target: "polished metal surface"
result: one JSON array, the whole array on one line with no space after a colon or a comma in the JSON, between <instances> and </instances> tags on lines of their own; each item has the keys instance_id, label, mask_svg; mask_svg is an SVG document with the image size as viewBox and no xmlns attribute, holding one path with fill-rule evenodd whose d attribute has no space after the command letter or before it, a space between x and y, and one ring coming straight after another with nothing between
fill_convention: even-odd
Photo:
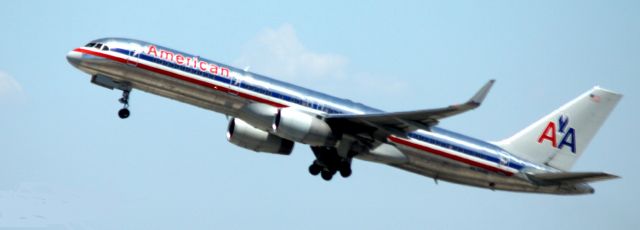
<instances>
[{"instance_id":1,"label":"polished metal surface","mask_svg":"<svg viewBox=\"0 0 640 230\"><path fill-rule=\"evenodd\" d=\"M253 107L245 107L254 101L239 94L245 91L238 86L257 87L267 91L264 95L258 95L264 100L270 100L276 103L287 103L277 98L268 98L272 95L286 95L299 98L293 106L299 111L322 117L332 112L338 112L342 114L359 114L380 113L384 111L345 99L332 96L210 60L201 57L142 41L120 38L104 38L91 41L109 47L112 51L95 50L90 54L73 51L69 52L66 57L71 65L91 75L107 76L117 82L126 82L136 89L155 94L235 117L240 116L247 120L255 120L261 123L258 128L267 131L270 119L268 114L262 114ZM383 163L439 180L443 180L485 188L514 191L565 194L593 193L591 188L585 185L564 187L560 186L544 187L533 184L526 175L527 172L557 171L547 166L531 163L509 153L496 145L437 127L433 127L430 131L419 130L411 133L447 146L453 146L472 150L476 153L492 159L499 159L494 167L499 168L516 167L519 171L512 175L501 174L485 170L428 153L424 151L391 142L385 143L378 141L372 143L374 151L365 150L361 157L367 160ZM197 57L197 59L229 70L229 74L222 79L228 83L224 85L214 79L192 75L204 82L212 82L220 86L207 87L172 77L158 71L154 72L142 67L143 59L146 50L152 46L186 57ZM247 111L253 111L252 115L242 114ZM109 55L109 59L102 56ZM262 105L255 108L267 106Z\"/></svg>"}]
</instances>

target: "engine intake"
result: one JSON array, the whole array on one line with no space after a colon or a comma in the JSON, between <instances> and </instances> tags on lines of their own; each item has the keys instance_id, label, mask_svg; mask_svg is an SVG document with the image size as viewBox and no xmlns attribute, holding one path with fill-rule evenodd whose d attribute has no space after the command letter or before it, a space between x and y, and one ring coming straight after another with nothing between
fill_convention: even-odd
<instances>
[{"instance_id":1,"label":"engine intake","mask_svg":"<svg viewBox=\"0 0 640 230\"><path fill-rule=\"evenodd\" d=\"M314 116L295 109L287 108L278 110L274 118L272 126L272 132L277 135L284 138L298 142L304 143L313 146L329 146L335 144L335 138L329 125L324 121Z\"/></svg>"},{"instance_id":2,"label":"engine intake","mask_svg":"<svg viewBox=\"0 0 640 230\"><path fill-rule=\"evenodd\" d=\"M227 136L228 141L240 147L260 152L272 153L277 154L287 155L291 154L294 144L294 142L280 137L254 127L242 120L237 118L232 118L228 125Z\"/></svg>"}]
</instances>

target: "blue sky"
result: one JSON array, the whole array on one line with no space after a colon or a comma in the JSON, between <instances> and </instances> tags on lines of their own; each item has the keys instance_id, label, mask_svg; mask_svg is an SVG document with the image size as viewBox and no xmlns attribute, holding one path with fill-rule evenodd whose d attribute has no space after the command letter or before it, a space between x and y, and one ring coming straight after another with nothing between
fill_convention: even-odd
<instances>
[{"instance_id":1,"label":"blue sky","mask_svg":"<svg viewBox=\"0 0 640 230\"><path fill-rule=\"evenodd\" d=\"M349 229L458 229L481 228L504 229L639 229L640 195L637 142L640 74L640 1L531 1L361 2L325 1L315 4L300 2L187 1L176 5L154 1L65 1L9 1L0 6L0 120L0 229L28 228L41 229ZM498 81L482 108L441 122L441 126L487 140L498 140L508 136L595 85L624 93L623 99L573 169L577 171L604 171L621 175L622 179L594 184L596 195L570 197L496 192L442 182L437 185L431 179L373 163L356 161L353 177L325 182L306 173L313 156L307 146L297 145L292 155L287 157L250 152L225 142L225 116L134 90L131 101L132 116L126 120L117 119L119 93L91 85L88 76L67 64L65 53L93 39L112 36L142 39L251 70L390 111L421 109L463 102L491 77Z\"/></svg>"}]
</instances>

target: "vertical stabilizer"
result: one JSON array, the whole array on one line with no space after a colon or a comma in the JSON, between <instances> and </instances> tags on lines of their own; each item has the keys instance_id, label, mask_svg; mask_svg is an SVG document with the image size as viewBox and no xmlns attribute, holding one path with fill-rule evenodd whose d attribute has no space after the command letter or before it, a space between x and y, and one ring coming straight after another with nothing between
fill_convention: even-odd
<instances>
[{"instance_id":1,"label":"vertical stabilizer","mask_svg":"<svg viewBox=\"0 0 640 230\"><path fill-rule=\"evenodd\" d=\"M584 151L591 140L623 95L599 87L595 87L571 101L514 135L495 144L515 155L536 163L544 164L565 171L569 170Z\"/></svg>"}]
</instances>

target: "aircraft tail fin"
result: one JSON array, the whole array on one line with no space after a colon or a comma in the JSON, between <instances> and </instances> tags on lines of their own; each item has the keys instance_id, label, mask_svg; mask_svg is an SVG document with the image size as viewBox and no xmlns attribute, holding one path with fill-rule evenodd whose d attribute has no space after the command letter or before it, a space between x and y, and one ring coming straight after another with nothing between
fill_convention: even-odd
<instances>
[{"instance_id":1,"label":"aircraft tail fin","mask_svg":"<svg viewBox=\"0 0 640 230\"><path fill-rule=\"evenodd\" d=\"M536 163L544 164L563 171L569 170L581 155L593 137L621 98L622 95L599 87L595 87L552 112L514 135L495 144L517 156Z\"/></svg>"}]
</instances>

